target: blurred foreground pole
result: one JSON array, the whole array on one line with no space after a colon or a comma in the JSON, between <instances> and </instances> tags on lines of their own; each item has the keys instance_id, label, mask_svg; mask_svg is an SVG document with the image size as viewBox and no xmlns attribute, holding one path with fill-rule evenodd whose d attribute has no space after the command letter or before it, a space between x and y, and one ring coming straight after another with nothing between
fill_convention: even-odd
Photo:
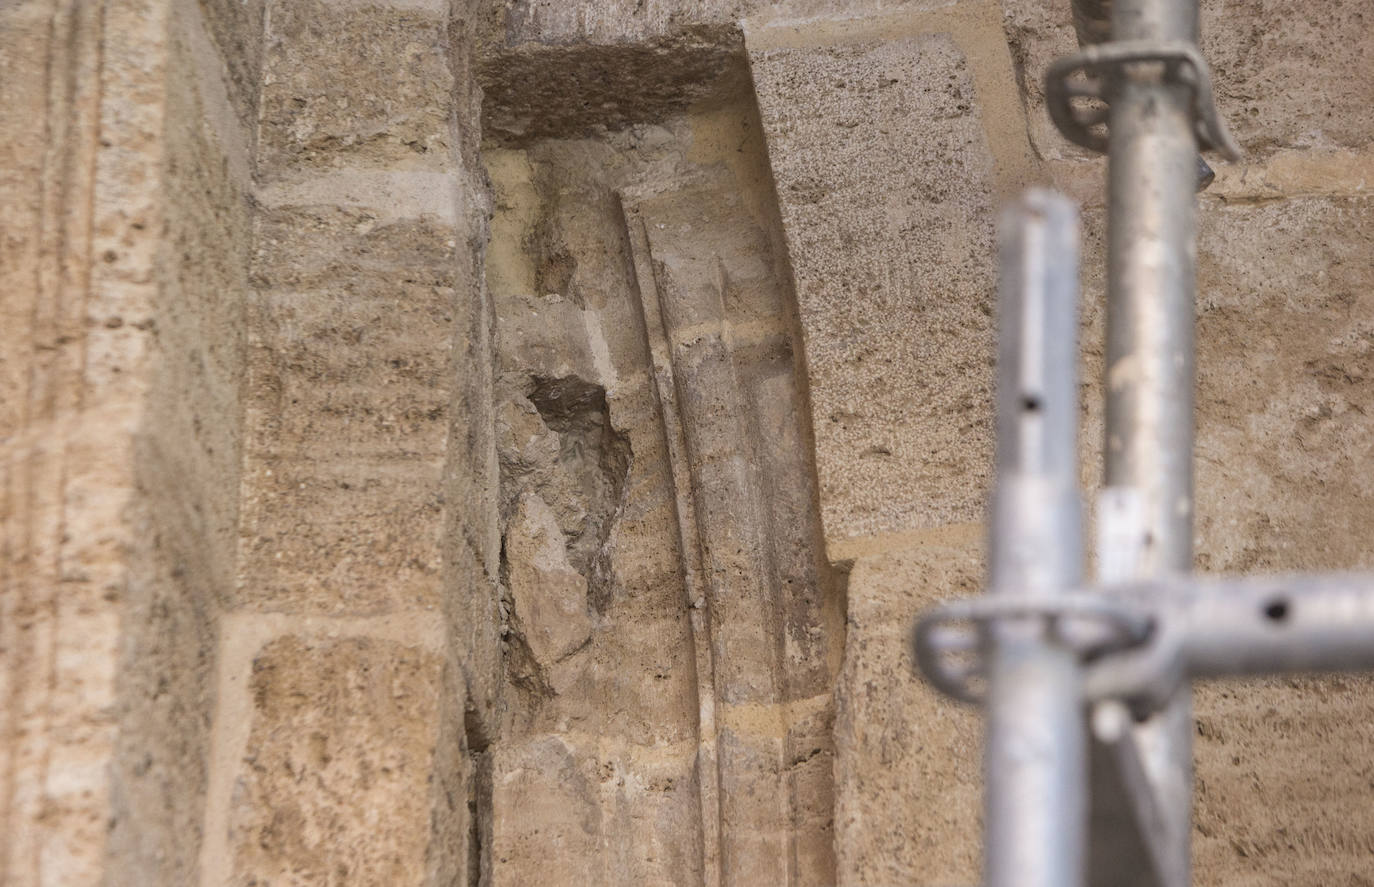
<instances>
[{"instance_id":1,"label":"blurred foreground pole","mask_svg":"<svg viewBox=\"0 0 1374 887\"><path fill-rule=\"evenodd\" d=\"M1078 587L1082 577L1081 507L1077 485L1077 234L1075 209L1063 196L1034 189L1004 215L1001 232L997 417L997 479L990 531L990 591L992 595L1040 600ZM988 626L985 788L986 822L986 879L989 887L1082 887L1087 818L1086 726L1084 722L1080 670L1076 652L1054 641L1043 618L1004 619Z\"/></svg>"}]
</instances>

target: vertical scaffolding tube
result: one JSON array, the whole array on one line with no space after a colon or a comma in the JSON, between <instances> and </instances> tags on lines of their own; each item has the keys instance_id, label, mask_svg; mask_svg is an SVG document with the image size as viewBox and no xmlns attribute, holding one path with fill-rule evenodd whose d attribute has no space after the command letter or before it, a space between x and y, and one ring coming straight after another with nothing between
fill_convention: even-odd
<instances>
[{"instance_id":1,"label":"vertical scaffolding tube","mask_svg":"<svg viewBox=\"0 0 1374 887\"><path fill-rule=\"evenodd\" d=\"M1045 190L1033 190L1004 216L1001 237L1000 341L997 405L997 483L991 519L991 593L1043 597L1076 587L1082 575L1081 511L1076 470L1077 385L1076 312L1077 234L1075 208L1064 198ZM989 628L986 758L986 883L991 887L1077 887L1083 883L1087 815L1085 730L1077 656L1047 638L1043 619L1003 620Z\"/></svg>"},{"instance_id":2,"label":"vertical scaffolding tube","mask_svg":"<svg viewBox=\"0 0 1374 887\"><path fill-rule=\"evenodd\" d=\"M1108 284L1105 484L1134 491L1144 506L1138 578L1190 571L1193 557L1193 512L1195 209L1197 146L1194 134L1191 88L1160 73L1159 77L1133 76L1113 84L1110 103ZM1164 858L1154 859L1163 885L1187 884L1191 769L1191 710L1189 693L1184 689L1163 713L1133 732L1136 749L1155 789L1167 837ZM1197 0L1113 0L1112 33L1114 40L1197 41Z\"/></svg>"}]
</instances>

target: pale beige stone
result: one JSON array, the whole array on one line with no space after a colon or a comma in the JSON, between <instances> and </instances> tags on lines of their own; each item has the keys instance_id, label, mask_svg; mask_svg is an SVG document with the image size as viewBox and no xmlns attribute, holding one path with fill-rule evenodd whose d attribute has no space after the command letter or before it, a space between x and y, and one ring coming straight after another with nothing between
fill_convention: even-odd
<instances>
[{"instance_id":1,"label":"pale beige stone","mask_svg":"<svg viewBox=\"0 0 1374 887\"><path fill-rule=\"evenodd\" d=\"M946 34L754 51L750 57L795 279L805 344L826 544L833 551L847 539L980 519L991 455L990 403L993 350L992 159L984 136L967 58Z\"/></svg>"},{"instance_id":2,"label":"pale beige stone","mask_svg":"<svg viewBox=\"0 0 1374 887\"><path fill-rule=\"evenodd\" d=\"M264 39L269 46L263 60L258 143L258 174L265 180L291 179L311 171L342 167L443 171L452 161L456 144L452 118L454 89L445 38L446 18L430 9L408 5L333 3L320 0L268 0Z\"/></svg>"},{"instance_id":3,"label":"pale beige stone","mask_svg":"<svg viewBox=\"0 0 1374 887\"><path fill-rule=\"evenodd\" d=\"M229 817L232 873L222 882L239 886L287 879L331 885L423 885L430 826L429 785L434 775L443 685L441 656L388 641L363 638L321 640L287 637L270 642L253 658L251 675L243 675L253 702L252 722Z\"/></svg>"},{"instance_id":4,"label":"pale beige stone","mask_svg":"<svg viewBox=\"0 0 1374 887\"><path fill-rule=\"evenodd\" d=\"M1234 207L1218 200L1205 202L1200 231L1198 509L1199 567L1226 572L1369 569L1368 529L1374 521L1367 474L1374 423L1362 381L1371 374L1369 256L1374 253L1374 208L1369 199L1293 199ZM1297 678L1221 684L1198 692L1198 776L1196 856L1200 881L1221 883L1247 877L1259 883L1353 883L1367 871L1367 762L1374 746L1369 679L1362 676L1324 679Z\"/></svg>"},{"instance_id":5,"label":"pale beige stone","mask_svg":"<svg viewBox=\"0 0 1374 887\"><path fill-rule=\"evenodd\" d=\"M526 493L520 497L506 534L506 552L509 588L512 598L512 629L522 637L539 665L546 668L576 651L588 640L592 626L588 613L587 580L571 566L562 531L552 510L537 494Z\"/></svg>"},{"instance_id":6,"label":"pale beige stone","mask_svg":"<svg viewBox=\"0 0 1374 887\"><path fill-rule=\"evenodd\" d=\"M0 15L0 825L0 878L6 885L259 883L811 885L974 882L979 854L977 720L921 685L911 671L909 627L923 606L977 590L989 461L994 205L1029 181L1052 181L1089 207L1084 219L1084 486L1095 487L1101 434L1102 162L1068 146L1046 120L1040 77L1075 42L1067 0L345 0L19 0ZM1198 566L1214 571L1368 567L1369 345L1370 42L1360 0L1298 10L1270 0L1203 0L1203 38L1222 108L1248 153L1203 196L1199 256ZM1369 681L1350 678L1223 684L1198 692L1197 882L1338 885L1368 877Z\"/></svg>"},{"instance_id":7,"label":"pale beige stone","mask_svg":"<svg viewBox=\"0 0 1374 887\"><path fill-rule=\"evenodd\" d=\"M941 602L981 592L982 526L971 525L931 531L924 541L911 548L858 558L848 580L848 630L844 667L837 686L836 743L836 842L840 885L945 884L977 883L980 855L981 724L977 712L940 695L915 677L911 642L913 621L920 612Z\"/></svg>"}]
</instances>

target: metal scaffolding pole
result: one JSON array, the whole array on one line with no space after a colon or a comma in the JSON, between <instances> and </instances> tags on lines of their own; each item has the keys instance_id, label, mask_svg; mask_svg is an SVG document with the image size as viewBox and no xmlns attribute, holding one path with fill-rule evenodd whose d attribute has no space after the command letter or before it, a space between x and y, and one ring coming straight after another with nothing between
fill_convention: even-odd
<instances>
[{"instance_id":1,"label":"metal scaffolding pole","mask_svg":"<svg viewBox=\"0 0 1374 887\"><path fill-rule=\"evenodd\" d=\"M990 592L1011 601L1059 594L1080 584L1082 561L1081 505L1077 483L1076 313L1077 213L1067 199L1036 189L1005 214L1001 230L1000 344L997 403L997 483L992 510L990 549ZM1056 643L1039 620L1008 621L989 628L985 757L986 877L989 887L1078 887L1082 886L1087 807L1086 732L1078 655Z\"/></svg>"},{"instance_id":2,"label":"metal scaffolding pole","mask_svg":"<svg viewBox=\"0 0 1374 887\"><path fill-rule=\"evenodd\" d=\"M1109 211L1105 482L1098 513L1098 588L1085 590L1079 576L1082 540L1075 467L1074 296L1076 245L1073 208L1050 192L1034 191L1003 220L997 472L991 528L991 595L945 604L916 623L915 658L929 682L955 698L987 706L985 877L993 887L1109 887L1185 887L1189 882L1192 724L1188 683L1194 677L1374 668L1374 576L1298 576L1199 580L1192 579L1195 232L1194 189L1211 178L1198 148L1240 156L1215 110L1207 64L1197 50L1197 0L1073 0L1078 31L1091 46L1051 67L1045 82L1049 112L1063 135L1081 146L1109 153ZM1091 746L1084 711L1091 709ZM1111 8L1110 41L1103 18Z\"/></svg>"},{"instance_id":3,"label":"metal scaffolding pole","mask_svg":"<svg viewBox=\"0 0 1374 887\"><path fill-rule=\"evenodd\" d=\"M1109 205L1105 480L1108 487L1134 489L1142 499L1144 547L1138 573L1143 576L1191 571L1193 551L1193 452L1196 142L1193 134L1191 89L1186 84L1126 78L1117 86L1110 105ZM1115 0L1114 28L1123 38L1195 40L1196 0Z\"/></svg>"},{"instance_id":4,"label":"metal scaffolding pole","mask_svg":"<svg viewBox=\"0 0 1374 887\"><path fill-rule=\"evenodd\" d=\"M1194 132L1192 87L1165 75L1123 76L1109 84L1109 169L1105 485L1119 494L1136 498L1138 562L1132 574L1103 577L1107 581L1146 579L1191 571L1193 556L1194 324L1195 312L1195 199L1198 147ZM1187 884L1190 852L1192 697L1185 685L1163 710L1119 738L1109 753L1119 768L1141 772L1154 790L1130 792L1135 820L1155 875L1152 881L1166 887ZM1196 43L1197 0L1113 0L1111 33L1115 41ZM1118 850L1107 840L1098 842L1091 864L1095 884L1121 885Z\"/></svg>"}]
</instances>

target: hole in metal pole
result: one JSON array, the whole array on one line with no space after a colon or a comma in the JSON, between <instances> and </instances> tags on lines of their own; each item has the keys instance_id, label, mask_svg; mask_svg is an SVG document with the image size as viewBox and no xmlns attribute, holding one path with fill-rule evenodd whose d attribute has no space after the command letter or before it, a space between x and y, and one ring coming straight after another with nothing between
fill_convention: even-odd
<instances>
[{"instance_id":1,"label":"hole in metal pole","mask_svg":"<svg viewBox=\"0 0 1374 887\"><path fill-rule=\"evenodd\" d=\"M1042 402L1040 398L1033 394L1024 394L1021 399L1021 407L1024 412L1031 413L1037 413L1041 411L1042 407Z\"/></svg>"},{"instance_id":2,"label":"hole in metal pole","mask_svg":"<svg viewBox=\"0 0 1374 887\"><path fill-rule=\"evenodd\" d=\"M1264 617L1271 622L1280 623L1285 622L1288 618L1290 609L1288 601L1282 598L1278 598L1266 604L1263 610Z\"/></svg>"}]
</instances>

